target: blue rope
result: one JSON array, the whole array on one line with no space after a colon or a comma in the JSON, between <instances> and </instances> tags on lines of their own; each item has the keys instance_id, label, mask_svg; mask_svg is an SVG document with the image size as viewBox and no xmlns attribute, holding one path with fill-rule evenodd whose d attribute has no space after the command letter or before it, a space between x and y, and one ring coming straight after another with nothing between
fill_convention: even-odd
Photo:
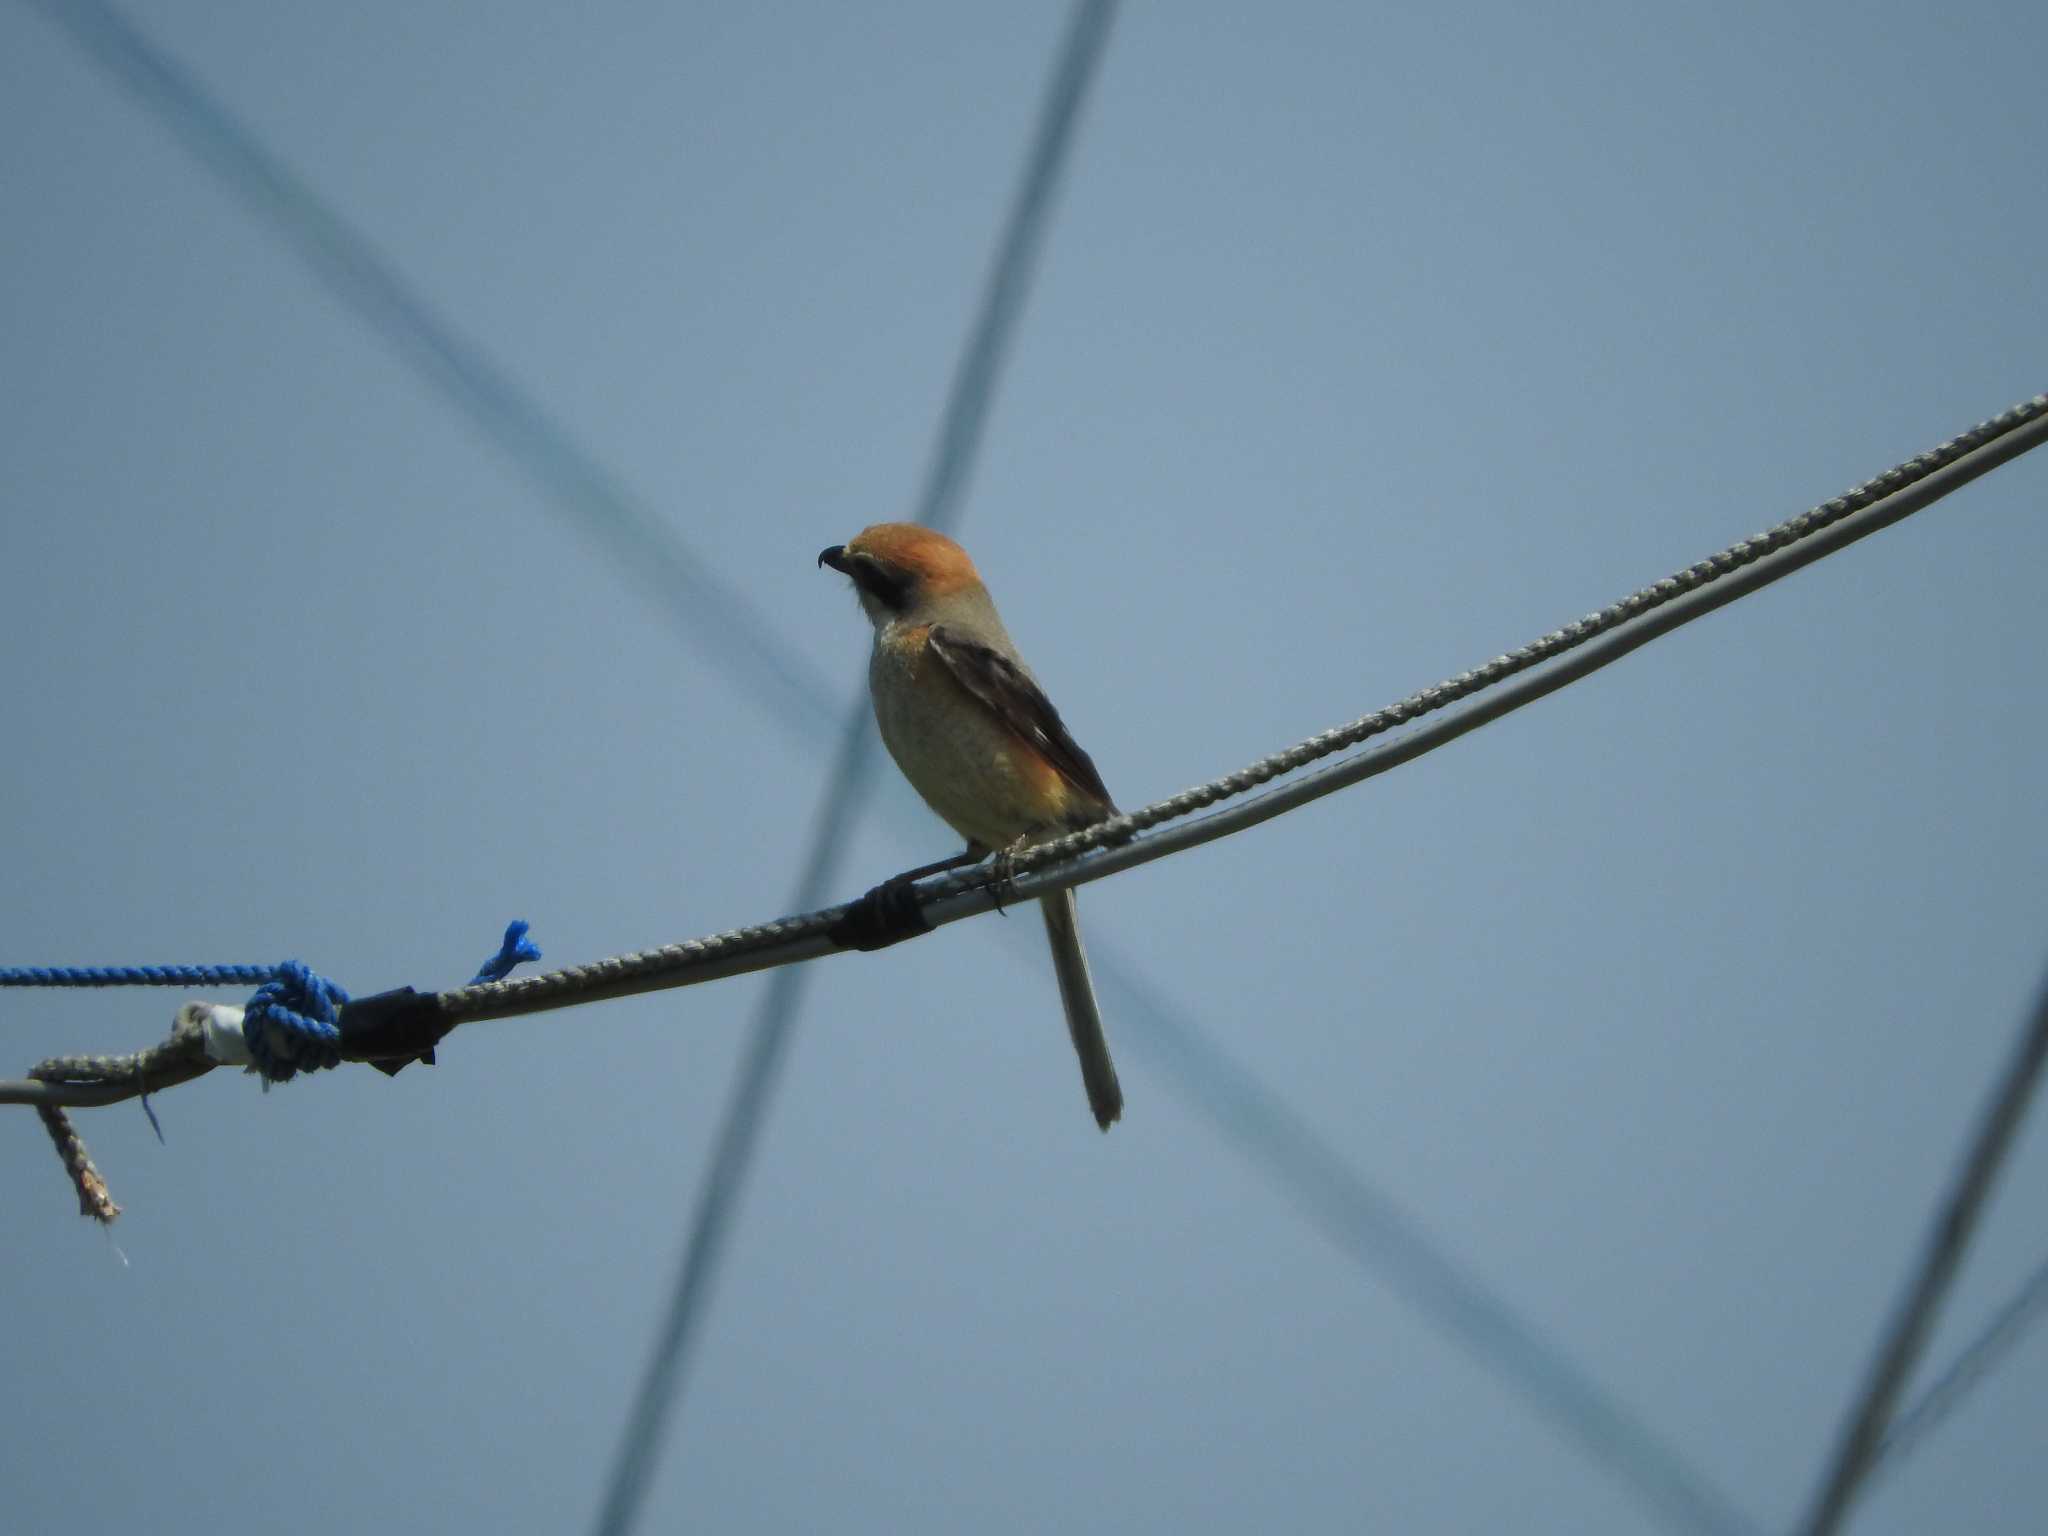
<instances>
[{"instance_id":1,"label":"blue rope","mask_svg":"<svg viewBox=\"0 0 2048 1536\"><path fill-rule=\"evenodd\" d=\"M201 966L55 967L0 967L0 987L32 987L41 988L145 986L197 986L264 983L279 974L277 965L221 965Z\"/></svg>"},{"instance_id":2,"label":"blue rope","mask_svg":"<svg viewBox=\"0 0 2048 1536\"><path fill-rule=\"evenodd\" d=\"M516 920L508 925L499 952L485 962L467 984L471 986L501 981L520 963L538 961L542 956L541 950L527 938L530 925L524 920Z\"/></svg>"},{"instance_id":3,"label":"blue rope","mask_svg":"<svg viewBox=\"0 0 2048 1536\"><path fill-rule=\"evenodd\" d=\"M254 983L258 988L245 1006L243 1030L255 1068L268 1082L286 1082L299 1073L335 1067L340 1061L340 1012L350 999L345 989L294 959L275 965L80 967L0 967L0 987L201 986ZM541 959L541 951L528 937L529 923L518 919L507 926L499 950L482 965L468 985L501 981L519 964Z\"/></svg>"}]
</instances>

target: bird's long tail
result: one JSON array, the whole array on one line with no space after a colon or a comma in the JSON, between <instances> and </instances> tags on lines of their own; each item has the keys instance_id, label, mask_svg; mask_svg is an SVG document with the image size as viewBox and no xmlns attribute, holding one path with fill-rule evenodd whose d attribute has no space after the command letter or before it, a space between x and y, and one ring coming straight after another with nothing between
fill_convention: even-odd
<instances>
[{"instance_id":1,"label":"bird's long tail","mask_svg":"<svg viewBox=\"0 0 2048 1536\"><path fill-rule=\"evenodd\" d=\"M1123 1098L1108 1046L1079 931L1075 892L1069 888L1040 899L1065 1014L1092 1110L1099 1127L1105 1131L1121 1116Z\"/></svg>"}]
</instances>

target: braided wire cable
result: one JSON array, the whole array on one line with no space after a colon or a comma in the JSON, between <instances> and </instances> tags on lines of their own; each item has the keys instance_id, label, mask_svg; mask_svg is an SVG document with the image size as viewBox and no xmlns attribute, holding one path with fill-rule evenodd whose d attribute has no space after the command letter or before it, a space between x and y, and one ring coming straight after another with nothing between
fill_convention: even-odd
<instances>
[{"instance_id":1,"label":"braided wire cable","mask_svg":"<svg viewBox=\"0 0 2048 1536\"><path fill-rule=\"evenodd\" d=\"M38 1116L50 1137L78 1197L80 1213L97 1221L103 1226L111 1224L123 1209L113 1199L83 1140L63 1108L49 1105L37 1105Z\"/></svg>"},{"instance_id":2,"label":"braided wire cable","mask_svg":"<svg viewBox=\"0 0 2048 1536\"><path fill-rule=\"evenodd\" d=\"M1091 828L1019 851L1009 863L1014 876L995 890L986 867L942 875L919 886L925 922L934 926L1107 875L1239 830L1412 758L1608 663L1654 637L1918 510L2048 438L2048 394L2038 394L1840 495L1741 541L1536 640L1370 714L1322 732L1234 771ZM450 1023L498 1018L715 979L840 951L831 935L852 909L839 905L537 975L441 993L437 1004ZM1436 734L1417 733L1165 836L1138 835L1238 797L1351 748L1495 689L1499 696L1438 725ZM1512 694L1500 686L1576 652L1587 653Z\"/></svg>"},{"instance_id":3,"label":"braided wire cable","mask_svg":"<svg viewBox=\"0 0 2048 1536\"><path fill-rule=\"evenodd\" d=\"M1689 593L1718 582L1773 553L1802 542L1959 462L1968 454L2048 417L2048 392L2034 396L1833 499L1730 546L1570 624L1380 710L1321 733L1230 773L1085 831L1023 851L1015 859L1020 870L1049 863L1199 811L1472 696L1582 646Z\"/></svg>"},{"instance_id":4,"label":"braided wire cable","mask_svg":"<svg viewBox=\"0 0 2048 1536\"><path fill-rule=\"evenodd\" d=\"M2048 394L2035 396L1854 489L1492 661L1225 775L1088 830L1018 852L1000 882L986 868L939 876L917 886L922 926L936 926L1095 879L1237 831L1407 761L1617 659L1646 641L1912 513L2048 439ZM848 946L834 935L855 908L847 903L528 977L476 983L433 996L446 1027L690 984L841 952ZM0 985L192 984L193 971L236 978L276 974L278 967L130 967L0 971ZM115 1074L0 1082L0 1101L48 1107L108 1104L140 1094L138 1080ZM1248 799L1250 791L1467 699L1475 705ZM211 1069L205 1060L171 1061L150 1086L166 1087ZM125 1058L56 1058L55 1063L121 1063ZM69 1143L53 1128L68 1169L74 1163ZM1242 802L1198 818L1193 814L1234 798ZM1178 819L1183 824L1149 836L1139 835Z\"/></svg>"},{"instance_id":5,"label":"braided wire cable","mask_svg":"<svg viewBox=\"0 0 2048 1536\"><path fill-rule=\"evenodd\" d=\"M196 1047L179 1047L175 1037L172 1042L137 1053L54 1057L40 1063L24 1079L0 1079L0 1104L24 1104L39 1107L102 1107L135 1098L202 1076L217 1064Z\"/></svg>"},{"instance_id":6,"label":"braided wire cable","mask_svg":"<svg viewBox=\"0 0 2048 1536\"><path fill-rule=\"evenodd\" d=\"M27 1076L41 1082L83 1084L147 1082L197 1058L201 1036L182 1010L172 1033L166 1040L140 1051L116 1054L80 1054L47 1058L29 1069Z\"/></svg>"},{"instance_id":7,"label":"braided wire cable","mask_svg":"<svg viewBox=\"0 0 2048 1536\"><path fill-rule=\"evenodd\" d=\"M28 1070L34 1084L59 1084L69 1087L112 1087L123 1097L139 1095L152 1086L167 1086L204 1073L214 1065L206 1056L200 1017L205 1005L187 1005L178 1015L169 1038L156 1045L133 1053L59 1056L45 1059ZM81 1214L109 1226L121 1212L83 1139L60 1102L36 1102L35 1109L77 1194Z\"/></svg>"},{"instance_id":8,"label":"braided wire cable","mask_svg":"<svg viewBox=\"0 0 2048 1536\"><path fill-rule=\"evenodd\" d=\"M826 935L848 912L847 906L835 906L534 975L462 987L441 993L438 1000L443 1017L456 1022L511 1016L660 988L675 976L701 982L761 968L785 958L809 958L837 950Z\"/></svg>"},{"instance_id":9,"label":"braided wire cable","mask_svg":"<svg viewBox=\"0 0 2048 1536\"><path fill-rule=\"evenodd\" d=\"M207 1004L187 1003L176 1015L171 1033L161 1042L136 1052L112 1054L73 1054L46 1058L29 1069L27 1077L37 1083L76 1086L117 1086L127 1091L172 1081L182 1081L214 1065L205 1052L203 1019L210 1010Z\"/></svg>"}]
</instances>

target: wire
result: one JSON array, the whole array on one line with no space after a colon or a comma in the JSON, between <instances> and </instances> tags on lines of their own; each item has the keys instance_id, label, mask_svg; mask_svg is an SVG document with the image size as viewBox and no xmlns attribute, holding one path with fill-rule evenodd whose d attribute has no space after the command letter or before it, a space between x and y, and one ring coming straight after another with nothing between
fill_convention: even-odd
<instances>
[{"instance_id":1,"label":"wire","mask_svg":"<svg viewBox=\"0 0 2048 1536\"><path fill-rule=\"evenodd\" d=\"M626 1421L595 1529L602 1533L630 1532L642 1511L670 1418L683 1385L704 1311L787 1050L801 998L800 967L777 969L747 1038L743 1059L725 1108L712 1158L698 1191L679 1272ZM844 820L852 801L872 780L873 755L865 750L867 723L864 709L851 714L841 734L831 792L821 813L800 887L806 894L822 890L834 875L848 839L821 835L833 823Z\"/></svg>"},{"instance_id":2,"label":"wire","mask_svg":"<svg viewBox=\"0 0 2048 1536\"><path fill-rule=\"evenodd\" d=\"M1411 760L1619 659L1651 640L1916 512L2048 438L2048 394L2029 400L1860 487L1502 657L1241 769L1088 830L1016 853L1013 875L997 885L985 868L937 876L919 886L921 923L932 928L1093 880L1235 833ZM839 936L859 904L828 907L575 967L445 991L426 999L445 1026L515 1016L719 979L842 952L849 945ZM1469 699L1475 702L1409 733L1234 805L1148 837L1133 833L1249 792L1274 778ZM17 1086L0 1081L0 1103Z\"/></svg>"},{"instance_id":3,"label":"wire","mask_svg":"<svg viewBox=\"0 0 2048 1536\"><path fill-rule=\"evenodd\" d=\"M1117 8L1114 0L1076 0L1040 115L1026 168L1006 222L973 331L955 372L934 454L913 521L942 530L953 525L975 461L994 392L1033 276L1051 206L1067 161L1078 116L1105 51Z\"/></svg>"},{"instance_id":4,"label":"wire","mask_svg":"<svg viewBox=\"0 0 2048 1536\"><path fill-rule=\"evenodd\" d=\"M760 695L786 723L806 732L820 715L837 713L834 690L804 663L746 600L710 573L678 537L629 499L616 480L511 382L493 361L432 311L364 237L325 204L232 114L103 0L32 0L152 110L252 207L283 229L308 265L544 487L564 509L617 536L612 545L621 565L642 575L654 569L662 608L681 619L694 642L778 685ZM1576 625L1373 716L1146 810L1148 826L1245 790L1450 701L1588 639ZM643 969L697 951L699 945L681 945L525 980L522 998L538 999L558 985L591 999L653 989L667 982L607 988L606 978L645 981ZM1104 841L1102 830L1027 850L1016 862L1024 871ZM1208 821L1213 836L1292 807L1299 800L1270 795L1252 803L1246 823ZM1603 624L1628 604L1666 601L1660 590L1696 577L1695 567L1585 622ZM496 996L468 988L463 1018L502 1017ZM784 922L706 942L801 932L804 924ZM1086 876L1044 883L1045 890L1106 874L1123 865L1091 860ZM2037 397L1983 430L2024 412L2032 425L2048 397ZM730 968L707 967L695 981L760 968L765 962ZM815 943L786 953L793 960L831 952L834 945ZM2035 445L2035 432L1996 461ZM1737 558L1746 547L1738 544L1715 561ZM466 993L441 995L453 1007ZM1119 832L1138 821L1107 823Z\"/></svg>"},{"instance_id":5,"label":"wire","mask_svg":"<svg viewBox=\"0 0 2048 1536\"><path fill-rule=\"evenodd\" d=\"M1479 667L1201 785L1085 831L1017 852L1014 875L996 889L986 868L941 875L918 886L922 923L934 927L1099 878L1238 832L1414 759L1620 659L1646 643L1912 514L2048 439L2048 395L2039 395L1841 496ZM717 979L838 952L849 946L838 937L855 907L835 906L582 966L438 994L437 1005L448 1022L500 1018ZM1242 797L1273 779L1440 711L1450 711L1423 727L1224 809L1147 837L1135 834L1227 799Z\"/></svg>"},{"instance_id":6,"label":"wire","mask_svg":"<svg viewBox=\"0 0 2048 1536\"><path fill-rule=\"evenodd\" d=\"M1853 1403L1821 1490L1801 1530L1809 1536L1831 1536L1840 1529L1864 1480L1876 1464L1890 1413L1918 1358L1977 1225L1988 1196L2030 1104L2048 1054L2048 981L2044 981L2031 1017L1982 1114L1969 1151L1932 1225L1916 1275L1885 1331L1865 1384Z\"/></svg>"},{"instance_id":7,"label":"wire","mask_svg":"<svg viewBox=\"0 0 2048 1536\"><path fill-rule=\"evenodd\" d=\"M277 229L316 278L539 486L571 522L596 538L692 643L724 655L776 711L808 722L838 709L838 692L797 656L757 609L574 438L473 339L440 314L368 237L325 200L204 85L105 0L28 0L139 100L251 210Z\"/></svg>"},{"instance_id":8,"label":"wire","mask_svg":"<svg viewBox=\"0 0 2048 1536\"><path fill-rule=\"evenodd\" d=\"M30 1105L40 1108L89 1108L104 1107L153 1094L210 1072L214 1062L192 1062L167 1070L162 1076L151 1076L146 1082L135 1079L80 1082L64 1080L12 1079L0 1080L0 1104Z\"/></svg>"},{"instance_id":9,"label":"wire","mask_svg":"<svg viewBox=\"0 0 2048 1536\"><path fill-rule=\"evenodd\" d=\"M1118 1016L1141 1026L1133 1038L1223 1136L1356 1265L1382 1278L1431 1323L1466 1347L1490 1372L1612 1470L1651 1509L1676 1528L1719 1536L1752 1533L1759 1529L1632 1413L1607 1394L1512 1306L1448 1253L1390 1195L1352 1168L1308 1122L1203 1030L1114 960L1099 966L1104 981L1118 994Z\"/></svg>"},{"instance_id":10,"label":"wire","mask_svg":"<svg viewBox=\"0 0 2048 1536\"><path fill-rule=\"evenodd\" d=\"M708 1169L698 1192L681 1267L627 1421L595 1528L604 1536L622 1536L637 1523L662 1448L666 1427L685 1382L702 1320L807 988L808 971L788 966L776 971L757 1011ZM1115 12L1114 0L1079 0L1073 9L1037 124L1024 174L1005 225L973 329L953 379L915 520L942 530L956 521L984 431L993 395L1025 297L1081 107L1099 67ZM855 811L873 786L877 761L864 698L847 711L795 903L801 909L822 904L837 881Z\"/></svg>"},{"instance_id":11,"label":"wire","mask_svg":"<svg viewBox=\"0 0 2048 1536\"><path fill-rule=\"evenodd\" d=\"M2048 1312L2048 1261L2044 1261L1940 1375L1895 1419L1878 1446L1872 1475L1895 1468L1927 1438L1953 1411L1965 1396L2017 1346L2029 1328Z\"/></svg>"},{"instance_id":12,"label":"wire","mask_svg":"<svg viewBox=\"0 0 2048 1536\"><path fill-rule=\"evenodd\" d=\"M103 1177L93 1162L87 1148L62 1108L38 1105L37 1113L77 1194L80 1214L109 1227L123 1209L112 1197Z\"/></svg>"}]
</instances>

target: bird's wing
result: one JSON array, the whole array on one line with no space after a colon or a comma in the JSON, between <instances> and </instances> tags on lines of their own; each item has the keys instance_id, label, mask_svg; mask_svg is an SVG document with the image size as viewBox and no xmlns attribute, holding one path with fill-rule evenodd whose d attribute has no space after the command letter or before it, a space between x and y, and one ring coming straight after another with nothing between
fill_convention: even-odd
<instances>
[{"instance_id":1,"label":"bird's wing","mask_svg":"<svg viewBox=\"0 0 2048 1536\"><path fill-rule=\"evenodd\" d=\"M942 625L934 625L929 634L930 651L942 661L955 679L1012 730L1036 747L1072 785L1100 801L1108 813L1114 813L1114 804L1091 758L1072 738L1053 705L1033 680L1011 659Z\"/></svg>"}]
</instances>

